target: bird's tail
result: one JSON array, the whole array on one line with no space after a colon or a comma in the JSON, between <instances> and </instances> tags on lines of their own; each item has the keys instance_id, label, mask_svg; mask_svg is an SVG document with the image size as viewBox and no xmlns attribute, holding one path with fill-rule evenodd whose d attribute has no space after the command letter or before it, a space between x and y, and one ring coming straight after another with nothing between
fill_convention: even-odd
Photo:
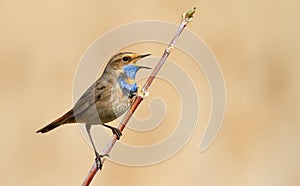
<instances>
[{"instance_id":1,"label":"bird's tail","mask_svg":"<svg viewBox=\"0 0 300 186\"><path fill-rule=\"evenodd\" d=\"M37 133L45 133L50 131L54 129L55 129L55 128L67 123L73 123L77 122L75 120L74 114L72 109L65 114L59 118L52 122L46 126L38 130Z\"/></svg>"}]
</instances>

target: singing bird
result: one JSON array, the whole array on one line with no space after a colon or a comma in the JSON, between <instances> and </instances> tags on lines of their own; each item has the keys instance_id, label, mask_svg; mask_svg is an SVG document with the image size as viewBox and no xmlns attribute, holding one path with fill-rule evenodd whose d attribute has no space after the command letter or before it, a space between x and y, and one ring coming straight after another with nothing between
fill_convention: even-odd
<instances>
[{"instance_id":1,"label":"singing bird","mask_svg":"<svg viewBox=\"0 0 300 186\"><path fill-rule=\"evenodd\" d=\"M148 67L136 65L137 61L145 57L151 55L149 54L140 55L132 52L122 52L113 56L107 64L103 72L103 73L97 81L91 85L70 110L62 116L46 126L37 131L37 133L46 133L61 125L73 123L84 123L90 140L92 144L96 157L96 164L100 163L99 167L101 170L101 157L104 157L98 153L90 133L91 125L99 124L112 130L118 140L122 134L119 129L106 124L107 123L113 121L127 111L138 91L138 87L135 80L136 73L142 68L151 69Z\"/></svg>"}]
</instances>

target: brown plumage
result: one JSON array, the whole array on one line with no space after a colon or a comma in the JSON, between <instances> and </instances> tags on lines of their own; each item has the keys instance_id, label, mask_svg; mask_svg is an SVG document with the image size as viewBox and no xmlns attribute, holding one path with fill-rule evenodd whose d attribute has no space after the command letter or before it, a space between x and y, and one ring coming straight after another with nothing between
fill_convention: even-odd
<instances>
[{"instance_id":1,"label":"brown plumage","mask_svg":"<svg viewBox=\"0 0 300 186\"><path fill-rule=\"evenodd\" d=\"M117 54L112 57L106 66L103 73L99 79L89 87L76 103L72 109L59 118L37 131L37 133L45 133L50 131L61 125L72 123L84 123L95 152L97 161L101 156L97 152L90 133L91 125L99 124L104 126L110 128L117 137L119 139L122 134L117 128L104 124L114 120L127 111L137 90L135 81L135 73L141 68L146 68L148 67L137 66L136 62L140 59L149 55L150 54L142 55L131 52L123 52ZM134 76L131 76L133 72Z\"/></svg>"},{"instance_id":2,"label":"brown plumage","mask_svg":"<svg viewBox=\"0 0 300 186\"><path fill-rule=\"evenodd\" d=\"M63 124L68 123L75 123L76 121L74 117L73 118L74 113L73 115L73 110L71 110L69 111L65 114L59 118L54 121L43 128L37 131L37 133L45 133L52 130L57 127Z\"/></svg>"}]
</instances>

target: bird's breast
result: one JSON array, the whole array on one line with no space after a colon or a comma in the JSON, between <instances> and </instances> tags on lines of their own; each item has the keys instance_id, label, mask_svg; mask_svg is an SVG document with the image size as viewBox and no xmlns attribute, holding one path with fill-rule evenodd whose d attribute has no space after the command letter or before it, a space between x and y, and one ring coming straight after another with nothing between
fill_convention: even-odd
<instances>
[{"instance_id":1,"label":"bird's breast","mask_svg":"<svg viewBox=\"0 0 300 186\"><path fill-rule=\"evenodd\" d=\"M110 96L105 99L97 104L97 108L98 114L102 122L105 123L112 121L120 116L127 111L132 101L124 91L124 89L119 85L121 84L117 83L113 85L109 91L110 91Z\"/></svg>"},{"instance_id":2,"label":"bird's breast","mask_svg":"<svg viewBox=\"0 0 300 186\"><path fill-rule=\"evenodd\" d=\"M119 86L123 93L123 94L127 95L127 97L131 95L131 94L136 92L137 90L137 85L135 81L136 80L128 77L124 77L126 78L119 78L118 81Z\"/></svg>"}]
</instances>

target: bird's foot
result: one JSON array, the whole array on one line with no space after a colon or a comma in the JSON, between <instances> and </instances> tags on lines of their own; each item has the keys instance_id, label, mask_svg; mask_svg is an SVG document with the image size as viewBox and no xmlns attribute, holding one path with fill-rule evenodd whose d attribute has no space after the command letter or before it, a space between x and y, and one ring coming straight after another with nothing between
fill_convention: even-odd
<instances>
[{"instance_id":1,"label":"bird's foot","mask_svg":"<svg viewBox=\"0 0 300 186\"><path fill-rule=\"evenodd\" d=\"M109 154L100 155L98 152L95 152L96 158L95 157L95 161L97 168L97 169L101 171L103 165L102 158L106 156L109 157Z\"/></svg>"},{"instance_id":2,"label":"bird's foot","mask_svg":"<svg viewBox=\"0 0 300 186\"><path fill-rule=\"evenodd\" d=\"M117 138L118 141L122 135L122 132L117 128L113 127L111 128L113 133L114 134L115 134Z\"/></svg>"},{"instance_id":3,"label":"bird's foot","mask_svg":"<svg viewBox=\"0 0 300 186\"><path fill-rule=\"evenodd\" d=\"M96 169L101 171L103 165L102 161L101 157L102 159L102 156L98 154L98 157L96 154L95 162L97 167L98 168Z\"/></svg>"},{"instance_id":4,"label":"bird's foot","mask_svg":"<svg viewBox=\"0 0 300 186\"><path fill-rule=\"evenodd\" d=\"M122 131L121 133L120 129L113 127L109 125L103 124L103 126L104 126L111 129L114 135L115 134L117 138L117 140L119 140L122 135Z\"/></svg>"}]
</instances>

